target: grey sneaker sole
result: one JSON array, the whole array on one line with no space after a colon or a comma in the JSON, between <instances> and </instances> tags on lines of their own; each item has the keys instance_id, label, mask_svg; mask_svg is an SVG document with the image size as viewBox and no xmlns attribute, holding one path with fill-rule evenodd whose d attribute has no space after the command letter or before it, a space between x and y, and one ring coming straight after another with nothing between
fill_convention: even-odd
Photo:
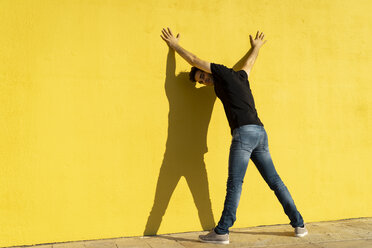
<instances>
[{"instance_id":1,"label":"grey sneaker sole","mask_svg":"<svg viewBox=\"0 0 372 248\"><path fill-rule=\"evenodd\" d=\"M303 237L307 235L308 233L308 231L304 232L306 233L300 234L295 234L296 237Z\"/></svg>"},{"instance_id":2,"label":"grey sneaker sole","mask_svg":"<svg viewBox=\"0 0 372 248\"><path fill-rule=\"evenodd\" d=\"M216 241L204 240L199 237L199 241L206 243L210 243L221 244L229 244L229 240L223 241Z\"/></svg>"}]
</instances>

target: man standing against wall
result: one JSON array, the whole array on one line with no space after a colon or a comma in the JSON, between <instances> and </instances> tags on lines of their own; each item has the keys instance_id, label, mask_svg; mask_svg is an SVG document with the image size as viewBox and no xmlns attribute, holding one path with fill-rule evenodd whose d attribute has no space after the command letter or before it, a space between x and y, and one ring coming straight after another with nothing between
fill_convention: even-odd
<instances>
[{"instance_id":1,"label":"man standing against wall","mask_svg":"<svg viewBox=\"0 0 372 248\"><path fill-rule=\"evenodd\" d=\"M227 188L223 211L218 225L206 235L200 235L199 240L203 242L229 244L229 229L234 223L236 219L236 211L239 203L243 181L246 171L249 159L253 161L255 165L266 182L273 191L282 205L285 213L289 217L291 226L295 229L295 236L302 237L308 233L301 215L297 209L293 200L287 188L277 173L271 158L268 146L268 137L263 125L257 114L253 97L250 88L248 77L257 57L259 50L266 41L264 41L264 34L257 32L254 40L250 34L251 52L244 62L241 70L237 71L220 64L210 63L202 60L179 45L179 39L180 35L174 36L169 28L162 30L161 38L173 49L192 66L190 74L190 80L199 82L208 86L213 86L217 97L221 100L230 126L232 137L232 142L230 148L228 173Z\"/></svg>"}]
</instances>

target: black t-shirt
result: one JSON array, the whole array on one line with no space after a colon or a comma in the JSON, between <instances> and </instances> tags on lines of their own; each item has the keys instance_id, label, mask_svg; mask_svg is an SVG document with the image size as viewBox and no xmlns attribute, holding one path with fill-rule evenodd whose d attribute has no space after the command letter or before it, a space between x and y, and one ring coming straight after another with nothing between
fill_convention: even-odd
<instances>
[{"instance_id":1,"label":"black t-shirt","mask_svg":"<svg viewBox=\"0 0 372 248\"><path fill-rule=\"evenodd\" d=\"M221 101L223 104L224 108L232 133L234 129L243 125L252 124L263 126L257 114L253 97L250 87L247 73L243 70L237 71L220 64L211 63L211 70L214 81L214 88L216 95Z\"/></svg>"}]
</instances>

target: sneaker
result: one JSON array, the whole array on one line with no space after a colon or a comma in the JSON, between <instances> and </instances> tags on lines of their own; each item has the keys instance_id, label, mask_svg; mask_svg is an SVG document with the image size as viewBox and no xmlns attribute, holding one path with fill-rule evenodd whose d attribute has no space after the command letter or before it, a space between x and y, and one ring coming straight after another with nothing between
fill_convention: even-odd
<instances>
[{"instance_id":1,"label":"sneaker","mask_svg":"<svg viewBox=\"0 0 372 248\"><path fill-rule=\"evenodd\" d=\"M302 227L295 227L295 236L298 237L303 237L307 235L308 233L308 232L305 225Z\"/></svg>"},{"instance_id":2,"label":"sneaker","mask_svg":"<svg viewBox=\"0 0 372 248\"><path fill-rule=\"evenodd\" d=\"M223 244L229 244L229 234L218 234L213 230L208 233L209 234L203 235L199 235L199 240L202 242L210 243Z\"/></svg>"}]
</instances>

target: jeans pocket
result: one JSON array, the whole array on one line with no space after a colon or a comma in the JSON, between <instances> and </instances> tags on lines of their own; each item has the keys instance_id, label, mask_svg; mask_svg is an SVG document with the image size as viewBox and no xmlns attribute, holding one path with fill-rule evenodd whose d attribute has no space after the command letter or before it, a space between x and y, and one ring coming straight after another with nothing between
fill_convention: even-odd
<instances>
[{"instance_id":1,"label":"jeans pocket","mask_svg":"<svg viewBox=\"0 0 372 248\"><path fill-rule=\"evenodd\" d=\"M243 149L252 152L253 149L258 145L260 138L260 133L256 131L241 131L241 130L237 133L239 133L239 141L241 145L241 149Z\"/></svg>"}]
</instances>

